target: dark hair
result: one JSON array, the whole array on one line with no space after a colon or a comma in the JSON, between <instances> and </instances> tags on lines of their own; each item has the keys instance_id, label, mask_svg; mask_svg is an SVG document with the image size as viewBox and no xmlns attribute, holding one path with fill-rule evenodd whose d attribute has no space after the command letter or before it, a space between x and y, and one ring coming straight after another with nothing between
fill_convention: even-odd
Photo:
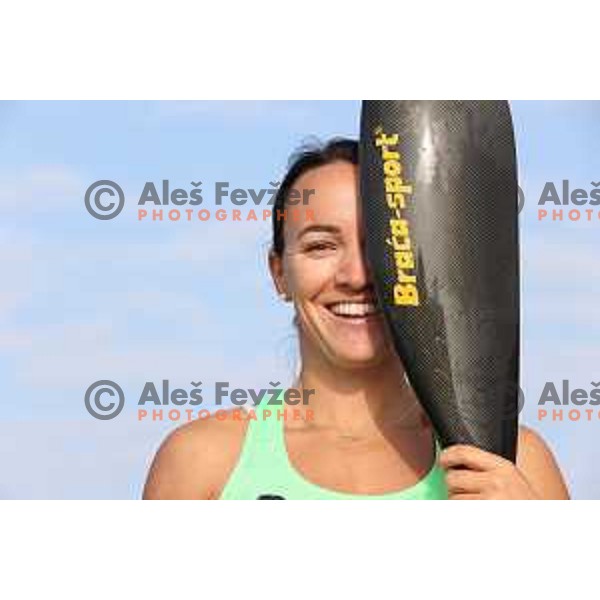
<instances>
[{"instance_id":1,"label":"dark hair","mask_svg":"<svg viewBox=\"0 0 600 600\"><path fill-rule=\"evenodd\" d=\"M291 156L288 162L288 170L276 194L273 206L272 215L273 242L272 249L275 254L281 256L284 248L284 227L285 219L278 218L278 211L283 211L289 193L295 181L306 172L312 169L339 161L344 161L358 165L358 141L341 137L332 139L325 143L315 142L304 145Z\"/></svg>"}]
</instances>

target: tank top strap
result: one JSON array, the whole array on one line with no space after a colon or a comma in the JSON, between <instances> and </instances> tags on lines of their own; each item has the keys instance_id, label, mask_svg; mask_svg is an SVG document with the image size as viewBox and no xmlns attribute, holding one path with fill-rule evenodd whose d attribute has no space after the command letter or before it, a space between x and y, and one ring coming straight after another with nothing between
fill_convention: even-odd
<instances>
[{"instance_id":1,"label":"tank top strap","mask_svg":"<svg viewBox=\"0 0 600 600\"><path fill-rule=\"evenodd\" d=\"M286 485L289 481L289 474L284 445L283 424L277 413L283 407L270 405L266 397L260 404L246 407L248 423L241 453L233 472L221 495L221 499L270 499L278 497L284 498L286 494ZM279 398L283 394L285 390L281 390Z\"/></svg>"},{"instance_id":2,"label":"tank top strap","mask_svg":"<svg viewBox=\"0 0 600 600\"><path fill-rule=\"evenodd\" d=\"M245 452L252 453L262 462L262 460L272 461L281 456L281 452L285 450L282 432L283 423L278 417L278 411L283 409L281 407L269 405L266 398L260 404L248 407L249 411L254 413L254 417L250 418L244 450ZM279 400L286 390L280 390L278 398Z\"/></svg>"}]
</instances>

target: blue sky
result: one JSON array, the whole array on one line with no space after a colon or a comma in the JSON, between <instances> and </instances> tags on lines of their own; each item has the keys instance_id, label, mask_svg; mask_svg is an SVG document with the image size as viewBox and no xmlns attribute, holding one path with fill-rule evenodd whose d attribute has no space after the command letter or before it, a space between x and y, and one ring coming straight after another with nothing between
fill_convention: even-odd
<instances>
[{"instance_id":1,"label":"blue sky","mask_svg":"<svg viewBox=\"0 0 600 600\"><path fill-rule=\"evenodd\" d=\"M146 181L170 180L174 186L190 189L190 181L203 181L206 208L213 208L212 187L216 181L229 180L232 187L261 188L281 179L289 153L312 136L357 135L359 102L30 102L0 103L0 374L3 384L0 408L0 498L133 498L139 496L150 455L172 424L135 422L134 402L146 381L168 380L189 390L189 381L203 380L207 394L216 381L226 380L239 387L265 387L269 381L290 382L296 358L290 309L279 304L271 286L264 259L269 242L269 223L198 222L137 222L133 206ZM554 449L576 498L600 498L600 478L593 470L600 458L599 423L538 423L535 406L544 382L570 378L575 386L588 389L598 378L596 340L600 331L595 309L600 286L596 261L599 223L537 222L535 204L545 181L571 180L574 186L590 189L590 182L600 180L600 102L513 102L512 106L517 136L521 184L528 200L521 216L523 271L523 386L527 399L522 421L540 431ZM100 379L112 379L121 385L129 402L122 414L112 421L98 422L86 413L82 398L89 384ZM116 181L125 191L126 207L116 220L100 221L89 217L82 200L88 185L101 178Z\"/></svg>"}]
</instances>

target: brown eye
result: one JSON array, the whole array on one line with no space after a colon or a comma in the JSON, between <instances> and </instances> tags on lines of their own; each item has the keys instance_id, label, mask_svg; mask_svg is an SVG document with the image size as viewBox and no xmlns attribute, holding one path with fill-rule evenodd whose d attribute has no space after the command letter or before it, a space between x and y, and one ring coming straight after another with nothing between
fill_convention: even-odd
<instances>
[{"instance_id":1,"label":"brown eye","mask_svg":"<svg viewBox=\"0 0 600 600\"><path fill-rule=\"evenodd\" d=\"M334 251L336 247L335 243L331 242L312 242L306 245L304 249L305 252L312 255L320 255Z\"/></svg>"}]
</instances>

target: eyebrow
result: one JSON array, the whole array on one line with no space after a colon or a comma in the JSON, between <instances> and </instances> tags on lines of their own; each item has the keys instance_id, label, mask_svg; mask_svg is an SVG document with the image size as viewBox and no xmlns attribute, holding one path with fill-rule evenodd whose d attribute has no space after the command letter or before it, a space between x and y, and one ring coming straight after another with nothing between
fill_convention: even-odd
<instances>
[{"instance_id":1,"label":"eyebrow","mask_svg":"<svg viewBox=\"0 0 600 600\"><path fill-rule=\"evenodd\" d=\"M335 234L341 233L339 227L332 225L310 225L301 230L296 239L300 239L309 233L318 232L323 232Z\"/></svg>"}]
</instances>

